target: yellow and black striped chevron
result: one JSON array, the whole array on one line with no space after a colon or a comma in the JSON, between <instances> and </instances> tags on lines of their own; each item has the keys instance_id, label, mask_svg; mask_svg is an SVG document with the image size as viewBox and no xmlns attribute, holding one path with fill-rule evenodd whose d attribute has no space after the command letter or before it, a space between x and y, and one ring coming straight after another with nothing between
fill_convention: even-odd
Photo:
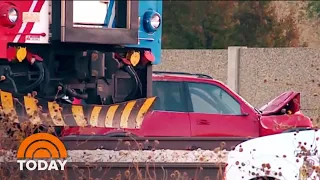
<instances>
[{"instance_id":1,"label":"yellow and black striped chevron","mask_svg":"<svg viewBox=\"0 0 320 180\"><path fill-rule=\"evenodd\" d=\"M3 112L9 120L17 123L21 123L28 120L34 124L45 124L55 126L82 126L118 128L134 128L139 129L144 119L144 117L152 108L152 106L156 100L156 97L143 98L112 105L81 105L61 104L54 102L50 102L39 99L36 99L30 96L14 97L11 93L0 90L0 103Z\"/></svg>"}]
</instances>

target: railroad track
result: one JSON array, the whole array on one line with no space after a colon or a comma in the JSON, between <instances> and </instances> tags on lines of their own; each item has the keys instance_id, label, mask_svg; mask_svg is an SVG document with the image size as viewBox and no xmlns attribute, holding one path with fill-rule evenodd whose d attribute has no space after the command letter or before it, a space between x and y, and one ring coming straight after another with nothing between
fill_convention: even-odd
<instances>
[{"instance_id":1,"label":"railroad track","mask_svg":"<svg viewBox=\"0 0 320 180\"><path fill-rule=\"evenodd\" d=\"M251 138L235 137L147 137L119 137L91 136L72 136L60 138L64 144L67 150L93 150L97 149L116 150L145 150L160 149L183 150L194 150L200 148L204 150L212 150L220 146L222 149L231 150L235 146ZM7 149L17 149L19 143L15 143L7 141L3 141L2 148Z\"/></svg>"},{"instance_id":2,"label":"railroad track","mask_svg":"<svg viewBox=\"0 0 320 180\"><path fill-rule=\"evenodd\" d=\"M27 179L32 180L45 179L78 180L78 179L85 180L100 180L119 179L117 180L141 179L145 180L152 179L188 179L203 180L207 179L216 180L222 180L225 164L201 163L152 163L148 164L144 163L135 164L121 163L72 163L67 163L65 171L19 171L17 163L7 163L0 166L2 179L18 180ZM137 167L139 167L137 171Z\"/></svg>"},{"instance_id":3,"label":"railroad track","mask_svg":"<svg viewBox=\"0 0 320 180\"><path fill-rule=\"evenodd\" d=\"M0 163L1 175L2 179L18 180L27 179L56 179L71 180L75 179L88 180L108 180L112 178L116 180L129 179L192 179L199 180L203 179L222 180L225 164L205 163L141 163L131 164L127 162L121 163L67 163L65 171L20 171L18 168L18 164L14 162L15 163ZM199 138L173 137L164 137L136 138L124 137L114 138L99 136L84 137L82 136L74 137L65 137L61 138L66 147L67 150L90 150L101 149L112 150L155 149L190 150L198 148L206 150L212 150L218 147L229 150L234 146L249 139L250 138L233 138L229 137L225 138L211 138L203 137ZM3 149L17 149L19 143L17 142L3 141L2 146Z\"/></svg>"}]
</instances>

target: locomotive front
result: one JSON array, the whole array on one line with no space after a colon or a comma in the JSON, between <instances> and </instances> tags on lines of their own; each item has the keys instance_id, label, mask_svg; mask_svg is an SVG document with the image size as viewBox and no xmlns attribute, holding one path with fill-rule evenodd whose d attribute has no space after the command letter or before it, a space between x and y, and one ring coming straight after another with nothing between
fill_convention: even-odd
<instances>
[{"instance_id":1,"label":"locomotive front","mask_svg":"<svg viewBox=\"0 0 320 180\"><path fill-rule=\"evenodd\" d=\"M159 64L161 60L161 32L162 26L161 21L162 1L117 1L113 0L97 1L54 1L36 0L14 1L0 1L0 72L1 80L0 85L2 105L6 112L12 110L17 111L13 97L22 97L25 106L32 106L27 102L26 95L32 92L36 92L38 98L45 102L54 101L64 105L69 104L75 99L80 99L84 104L101 105L111 105L141 99L146 102L152 95L152 64ZM144 103L136 103L135 106L146 107ZM79 125L77 118L74 118L75 125ZM9 101L9 105L4 104L4 100ZM147 110L153 104L150 101ZM129 108L125 103L122 108ZM106 122L98 126L104 127ZM71 112L75 108L70 106ZM88 114L92 116L93 110ZM69 124L64 121L64 125Z\"/></svg>"}]
</instances>

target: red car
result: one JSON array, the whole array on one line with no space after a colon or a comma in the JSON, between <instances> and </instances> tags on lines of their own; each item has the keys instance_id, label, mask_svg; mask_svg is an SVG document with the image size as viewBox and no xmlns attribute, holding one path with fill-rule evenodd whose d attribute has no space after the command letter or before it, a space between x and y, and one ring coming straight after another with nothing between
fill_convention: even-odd
<instances>
[{"instance_id":1,"label":"red car","mask_svg":"<svg viewBox=\"0 0 320 180\"><path fill-rule=\"evenodd\" d=\"M256 109L223 83L206 75L200 74L179 73L165 72L153 72L153 94L158 97L151 112L146 115L140 129L125 129L95 128L91 127L83 128L72 127L62 131L62 136L75 135L87 135L92 134L114 136L121 136L129 132L135 135L147 137L172 136L197 137L201 136L214 137L225 137L229 136L246 137L256 137L269 135L299 128L311 128L313 125L309 117L303 115L300 110L300 93L292 91L285 92L271 101L260 109Z\"/></svg>"}]
</instances>

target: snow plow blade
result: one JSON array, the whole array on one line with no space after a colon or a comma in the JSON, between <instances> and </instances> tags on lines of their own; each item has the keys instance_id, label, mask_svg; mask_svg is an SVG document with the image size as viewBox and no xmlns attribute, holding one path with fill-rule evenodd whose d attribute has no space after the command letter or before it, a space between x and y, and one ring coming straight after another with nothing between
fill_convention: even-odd
<instances>
[{"instance_id":1,"label":"snow plow blade","mask_svg":"<svg viewBox=\"0 0 320 180\"><path fill-rule=\"evenodd\" d=\"M41 124L51 126L79 126L84 127L88 126L95 127L122 128L140 128L145 116L152 108L152 106L156 100L156 97L143 98L111 105L83 105L61 104L54 102L50 102L43 100L34 98L30 96L13 97L11 93L3 91L0 91L1 103L1 115L1 119L17 123L21 123L29 120L33 124Z\"/></svg>"}]
</instances>

